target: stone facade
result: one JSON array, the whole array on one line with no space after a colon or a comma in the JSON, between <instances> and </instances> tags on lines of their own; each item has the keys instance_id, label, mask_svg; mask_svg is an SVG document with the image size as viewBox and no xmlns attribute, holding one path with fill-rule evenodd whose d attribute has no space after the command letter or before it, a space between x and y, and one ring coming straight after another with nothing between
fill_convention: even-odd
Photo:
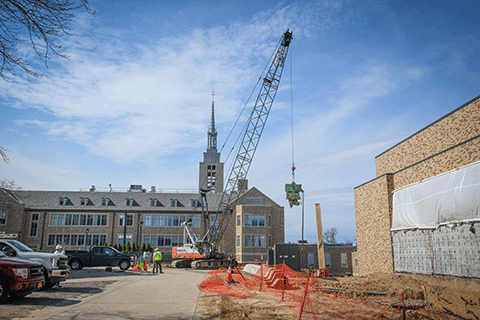
<instances>
[{"instance_id":1,"label":"stone facade","mask_svg":"<svg viewBox=\"0 0 480 320\"><path fill-rule=\"evenodd\" d=\"M355 188L355 202L358 257L358 275L364 275L376 272L394 272L394 267L391 230L392 211L392 191L475 162L480 160L480 97L477 97L382 153L376 157L376 178Z\"/></svg>"},{"instance_id":2,"label":"stone facade","mask_svg":"<svg viewBox=\"0 0 480 320\"><path fill-rule=\"evenodd\" d=\"M230 221L229 230L233 231L235 235L234 241L225 246L226 251L234 250L238 261L248 263L253 263L256 259L260 263L265 263L268 258L268 250L273 248L274 244L280 244L284 243L284 207L280 206L266 196L256 188L252 188L241 196L237 202Z\"/></svg>"},{"instance_id":3,"label":"stone facade","mask_svg":"<svg viewBox=\"0 0 480 320\"><path fill-rule=\"evenodd\" d=\"M22 227L25 223L27 218L24 211L25 207L15 195L11 190L0 189L0 232L7 234L17 239L21 239L26 236L24 232Z\"/></svg>"}]
</instances>

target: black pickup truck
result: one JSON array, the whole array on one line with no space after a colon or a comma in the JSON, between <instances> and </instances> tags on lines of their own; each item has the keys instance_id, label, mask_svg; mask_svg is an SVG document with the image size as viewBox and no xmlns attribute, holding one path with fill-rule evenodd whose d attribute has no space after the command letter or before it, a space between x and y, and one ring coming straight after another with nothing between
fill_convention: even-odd
<instances>
[{"instance_id":1,"label":"black pickup truck","mask_svg":"<svg viewBox=\"0 0 480 320\"><path fill-rule=\"evenodd\" d=\"M66 250L65 254L68 256L68 263L72 270L79 270L86 266L118 266L122 270L127 270L131 266L131 262L134 261L135 257L134 255L125 254L121 253L114 248L110 247L102 246L93 246L90 251L78 250Z\"/></svg>"}]
</instances>

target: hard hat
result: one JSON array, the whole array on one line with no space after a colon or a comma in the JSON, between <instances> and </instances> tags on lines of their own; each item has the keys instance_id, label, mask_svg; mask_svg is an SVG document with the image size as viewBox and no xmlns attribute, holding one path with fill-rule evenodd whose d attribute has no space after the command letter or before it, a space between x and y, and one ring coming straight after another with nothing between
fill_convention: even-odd
<instances>
[{"instance_id":1,"label":"hard hat","mask_svg":"<svg viewBox=\"0 0 480 320\"><path fill-rule=\"evenodd\" d=\"M64 248L60 245L57 245L56 247L56 251L57 250Z\"/></svg>"}]
</instances>

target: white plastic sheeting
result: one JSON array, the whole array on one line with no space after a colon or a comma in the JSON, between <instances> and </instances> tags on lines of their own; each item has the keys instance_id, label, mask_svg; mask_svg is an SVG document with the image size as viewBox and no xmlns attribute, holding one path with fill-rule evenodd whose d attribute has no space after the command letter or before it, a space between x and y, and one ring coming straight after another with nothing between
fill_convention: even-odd
<instances>
[{"instance_id":1,"label":"white plastic sheeting","mask_svg":"<svg viewBox=\"0 0 480 320\"><path fill-rule=\"evenodd\" d=\"M425 229L437 228L439 225L457 222L480 221L480 161L453 171L449 172L410 186L394 191L393 198L393 204L392 231L416 228Z\"/></svg>"}]
</instances>

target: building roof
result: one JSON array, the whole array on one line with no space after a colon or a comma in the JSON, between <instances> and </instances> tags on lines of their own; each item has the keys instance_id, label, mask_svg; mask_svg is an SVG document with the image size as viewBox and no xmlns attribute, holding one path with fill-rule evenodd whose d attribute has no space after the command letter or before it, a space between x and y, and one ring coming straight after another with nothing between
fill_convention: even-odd
<instances>
[{"instance_id":1,"label":"building roof","mask_svg":"<svg viewBox=\"0 0 480 320\"><path fill-rule=\"evenodd\" d=\"M36 191L16 190L15 194L21 203L25 204L27 209L50 210L84 210L93 211L97 210L102 211L130 211L176 211L180 212L197 210L201 211L201 207L192 207L191 199L200 201L200 196L196 193L176 193L130 192L107 192L65 191ZM218 201L221 194L216 194L212 193L207 195L207 200L209 207ZM67 198L69 201L67 205L59 205L59 198ZM156 206L151 206L150 199L157 199L159 204ZM111 205L102 205L102 199L110 199ZM177 206L171 206L171 200L177 200ZM88 199L85 205L80 204L82 198ZM133 203L127 204L127 199L133 199Z\"/></svg>"}]
</instances>

